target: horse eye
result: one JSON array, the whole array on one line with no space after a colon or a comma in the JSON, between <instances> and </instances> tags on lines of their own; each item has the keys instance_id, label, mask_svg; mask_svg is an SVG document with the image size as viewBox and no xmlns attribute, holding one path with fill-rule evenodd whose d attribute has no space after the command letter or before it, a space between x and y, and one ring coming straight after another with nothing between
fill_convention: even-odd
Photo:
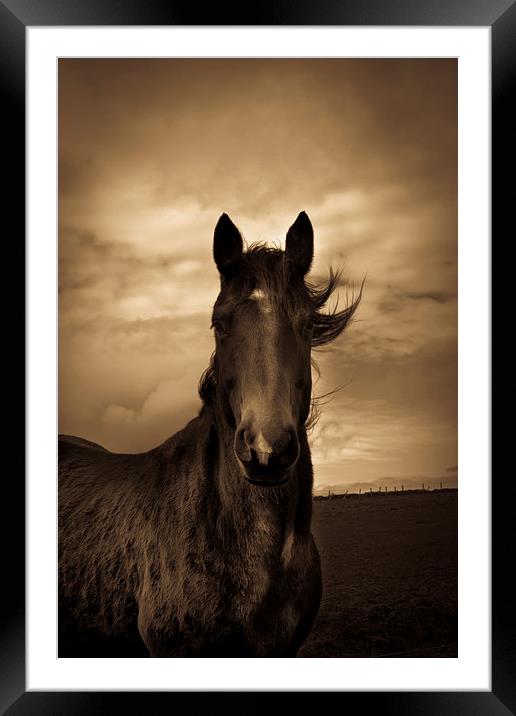
<instances>
[{"instance_id":1,"label":"horse eye","mask_svg":"<svg viewBox=\"0 0 516 716\"><path fill-rule=\"evenodd\" d=\"M215 331L217 335L222 335L225 333L224 328L221 322L219 321L213 321L211 326Z\"/></svg>"}]
</instances>

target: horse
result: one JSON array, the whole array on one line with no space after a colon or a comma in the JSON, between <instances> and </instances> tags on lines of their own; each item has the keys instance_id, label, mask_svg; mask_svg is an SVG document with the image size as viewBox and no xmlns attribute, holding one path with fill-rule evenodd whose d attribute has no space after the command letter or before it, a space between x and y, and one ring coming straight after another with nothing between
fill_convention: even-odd
<instances>
[{"instance_id":1,"label":"horse","mask_svg":"<svg viewBox=\"0 0 516 716\"><path fill-rule=\"evenodd\" d=\"M214 352L198 386L202 409L184 428L158 446L140 454L117 454L83 438L59 435L58 543L59 656L89 657L294 657L307 638L319 609L322 590L320 557L311 532L313 471L307 433L312 414L312 349L333 341L346 328L358 305L360 296L344 309L322 310L337 287L340 274L330 269L329 281L321 286L306 279L313 260L313 227L306 213L301 212L286 234L285 250L257 243L244 248L243 236L227 214L222 214L214 230L213 257L220 276L220 291L213 308Z\"/></svg>"}]
</instances>

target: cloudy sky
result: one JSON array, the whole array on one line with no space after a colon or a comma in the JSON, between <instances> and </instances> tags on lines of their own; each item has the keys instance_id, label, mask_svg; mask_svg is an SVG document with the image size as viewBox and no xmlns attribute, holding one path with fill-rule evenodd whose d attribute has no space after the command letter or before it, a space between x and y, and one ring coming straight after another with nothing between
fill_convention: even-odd
<instances>
[{"instance_id":1,"label":"cloudy sky","mask_svg":"<svg viewBox=\"0 0 516 716\"><path fill-rule=\"evenodd\" d=\"M308 212L315 229L315 258L311 279L324 278L329 265L342 266L349 283L358 285L366 274L363 300L354 322L332 347L316 354L322 376L315 385L316 395L344 386L325 407L311 438L317 489L438 483L457 485L457 77L456 60L66 60L59 62L59 432L83 436L116 451L137 452L156 446L198 412L197 382L214 348L209 316L218 291L218 276L211 257L213 229L220 214L227 211L249 241L284 242L285 232L301 210Z\"/></svg>"}]
</instances>

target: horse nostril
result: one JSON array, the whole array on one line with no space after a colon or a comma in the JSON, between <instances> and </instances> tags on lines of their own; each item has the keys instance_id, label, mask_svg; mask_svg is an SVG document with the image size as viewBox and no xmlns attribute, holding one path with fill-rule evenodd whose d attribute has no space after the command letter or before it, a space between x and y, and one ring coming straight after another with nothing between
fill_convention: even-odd
<instances>
[{"instance_id":1,"label":"horse nostril","mask_svg":"<svg viewBox=\"0 0 516 716\"><path fill-rule=\"evenodd\" d=\"M289 451L294 450L292 449L297 449L297 432L293 429L288 429L285 436L284 441L284 450Z\"/></svg>"},{"instance_id":2,"label":"horse nostril","mask_svg":"<svg viewBox=\"0 0 516 716\"><path fill-rule=\"evenodd\" d=\"M292 429L289 429L285 435L283 447L280 454L280 459L283 464L288 465L293 464L297 460L299 453L299 445L296 432Z\"/></svg>"},{"instance_id":3,"label":"horse nostril","mask_svg":"<svg viewBox=\"0 0 516 716\"><path fill-rule=\"evenodd\" d=\"M244 462L251 460L251 452L248 441L248 433L243 427L236 432L234 445L235 451L239 459Z\"/></svg>"}]
</instances>

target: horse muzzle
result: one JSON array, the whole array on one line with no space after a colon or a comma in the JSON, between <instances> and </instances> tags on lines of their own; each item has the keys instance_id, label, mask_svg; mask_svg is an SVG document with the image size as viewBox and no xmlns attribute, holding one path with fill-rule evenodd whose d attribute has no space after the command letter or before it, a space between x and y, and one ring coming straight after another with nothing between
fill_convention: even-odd
<instances>
[{"instance_id":1,"label":"horse muzzle","mask_svg":"<svg viewBox=\"0 0 516 716\"><path fill-rule=\"evenodd\" d=\"M234 448L236 456L242 466L245 478L252 484L265 487L277 487L287 483L292 473L292 469L299 456L299 442L296 431L293 427L260 430L254 429L250 426L240 425L235 434Z\"/></svg>"}]
</instances>

